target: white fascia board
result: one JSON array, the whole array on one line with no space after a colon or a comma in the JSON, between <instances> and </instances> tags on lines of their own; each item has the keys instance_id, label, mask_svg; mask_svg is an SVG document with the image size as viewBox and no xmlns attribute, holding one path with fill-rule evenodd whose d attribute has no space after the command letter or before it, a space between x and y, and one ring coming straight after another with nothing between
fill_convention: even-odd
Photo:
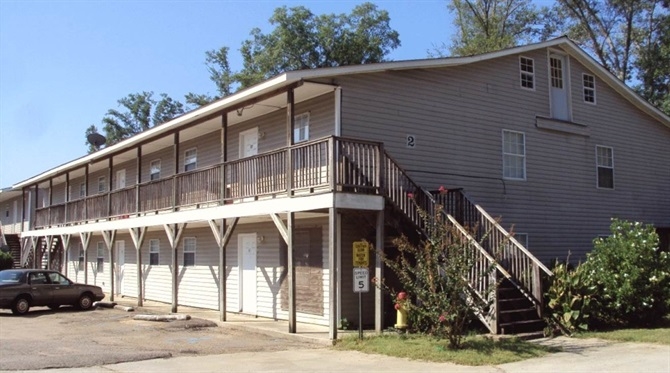
<instances>
[{"instance_id":1,"label":"white fascia board","mask_svg":"<svg viewBox=\"0 0 670 373\"><path fill-rule=\"evenodd\" d=\"M41 229L21 232L23 237L34 237L51 235L74 234L85 232L96 232L112 230L126 230L130 228L160 226L167 224L173 224L193 222L206 222L212 220L251 217L290 212L304 212L325 209L332 207L353 209L384 210L384 198L380 196L361 195L342 193L324 193L302 197L273 199L251 202L246 202L213 207L188 210L171 213L164 213L146 216L70 226Z\"/></svg>"}]
</instances>

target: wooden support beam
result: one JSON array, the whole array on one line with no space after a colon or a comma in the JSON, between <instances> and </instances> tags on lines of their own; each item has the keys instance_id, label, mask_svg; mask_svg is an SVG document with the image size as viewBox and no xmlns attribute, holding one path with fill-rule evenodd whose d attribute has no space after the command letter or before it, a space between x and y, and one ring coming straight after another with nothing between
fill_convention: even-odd
<instances>
[{"instance_id":1,"label":"wooden support beam","mask_svg":"<svg viewBox=\"0 0 670 373\"><path fill-rule=\"evenodd\" d=\"M45 269L52 269L51 266L51 246L53 242L53 237L52 235L48 235L44 237L46 241L45 247L47 259L47 264ZM44 253L41 255L44 256Z\"/></svg>"},{"instance_id":2,"label":"wooden support beam","mask_svg":"<svg viewBox=\"0 0 670 373\"><path fill-rule=\"evenodd\" d=\"M384 218L385 210L377 211L376 234L376 241L375 246L376 252L375 259L375 278L380 280L384 278L383 265L382 256L384 252L384 239L385 235L384 228ZM384 308L383 293L381 288L375 285L375 331L378 333L382 333L383 329L384 313Z\"/></svg>"},{"instance_id":3,"label":"wooden support beam","mask_svg":"<svg viewBox=\"0 0 670 373\"><path fill-rule=\"evenodd\" d=\"M219 301L220 321L226 321L227 301L226 267L227 266L226 261L226 249L233 232L240 218L234 218L231 225L227 226L225 219L221 219L221 224L219 225L213 220L208 221L216 240L219 250Z\"/></svg>"},{"instance_id":4,"label":"wooden support beam","mask_svg":"<svg viewBox=\"0 0 670 373\"><path fill-rule=\"evenodd\" d=\"M172 307L171 312L176 313L178 308L178 262L177 249L184 230L187 224L183 223L169 225L164 223L164 227L172 250Z\"/></svg>"},{"instance_id":5,"label":"wooden support beam","mask_svg":"<svg viewBox=\"0 0 670 373\"><path fill-rule=\"evenodd\" d=\"M71 234L64 234L60 235L62 241L63 247L63 255L62 259L63 267L63 273L67 278L68 274L68 257L69 247L71 236Z\"/></svg>"},{"instance_id":6,"label":"wooden support beam","mask_svg":"<svg viewBox=\"0 0 670 373\"><path fill-rule=\"evenodd\" d=\"M84 251L84 283L87 284L88 276L88 268L87 257L88 247L90 242L91 232L80 232L80 238L82 243L82 247Z\"/></svg>"},{"instance_id":7,"label":"wooden support beam","mask_svg":"<svg viewBox=\"0 0 670 373\"><path fill-rule=\"evenodd\" d=\"M39 264L37 262L37 244L39 240L39 237L35 236L33 236L32 238L31 236L31 241L33 253L33 268L35 269L39 268Z\"/></svg>"},{"instance_id":8,"label":"wooden support beam","mask_svg":"<svg viewBox=\"0 0 670 373\"><path fill-rule=\"evenodd\" d=\"M110 263L110 301L114 301L115 292L114 259L114 252L113 247L115 240L116 230L112 230L108 231L102 231L103 238L107 247L109 253Z\"/></svg>"},{"instance_id":9,"label":"wooden support beam","mask_svg":"<svg viewBox=\"0 0 670 373\"><path fill-rule=\"evenodd\" d=\"M284 224L280 217L276 214L272 213L274 214L270 214L271 217L285 242L288 244L288 240L289 240L288 236L289 234L288 229Z\"/></svg>"},{"instance_id":10,"label":"wooden support beam","mask_svg":"<svg viewBox=\"0 0 670 373\"><path fill-rule=\"evenodd\" d=\"M329 208L328 231L328 249L329 283L329 337L332 341L337 339L338 318L338 306L337 302L338 298L337 293L338 286L337 285L337 243L338 239L337 234L337 209L333 208Z\"/></svg>"},{"instance_id":11,"label":"wooden support beam","mask_svg":"<svg viewBox=\"0 0 670 373\"><path fill-rule=\"evenodd\" d=\"M291 147L294 143L295 114L294 113L294 92L292 88L287 91L286 124L287 140L286 161L286 186L287 196L292 196L293 184L293 164Z\"/></svg>"},{"instance_id":12,"label":"wooden support beam","mask_svg":"<svg viewBox=\"0 0 670 373\"><path fill-rule=\"evenodd\" d=\"M135 248L136 250L137 266L137 275L136 273L137 281L137 306L139 307L143 306L143 301L142 272L142 262L141 247L142 247L147 229L146 227L139 227L137 228L129 228L129 232Z\"/></svg>"},{"instance_id":13,"label":"wooden support beam","mask_svg":"<svg viewBox=\"0 0 670 373\"><path fill-rule=\"evenodd\" d=\"M296 292L295 279L295 272L293 242L293 232L295 224L295 216L294 212L287 212L287 229L288 233L287 248L288 284L289 312L289 333L296 333L296 324L297 320L296 315L296 301L295 296Z\"/></svg>"}]
</instances>

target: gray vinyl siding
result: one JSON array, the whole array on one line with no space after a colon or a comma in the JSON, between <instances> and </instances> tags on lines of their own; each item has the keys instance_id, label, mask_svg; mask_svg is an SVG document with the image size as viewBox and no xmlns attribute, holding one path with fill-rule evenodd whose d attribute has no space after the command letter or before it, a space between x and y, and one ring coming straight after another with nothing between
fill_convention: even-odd
<instances>
[{"instance_id":1,"label":"gray vinyl siding","mask_svg":"<svg viewBox=\"0 0 670 373\"><path fill-rule=\"evenodd\" d=\"M150 166L152 161L160 160L161 162L160 178L165 178L174 175L175 168L174 163L173 148L170 146L151 153L142 155L142 164L141 181L142 183L150 181Z\"/></svg>"},{"instance_id":2,"label":"gray vinyl siding","mask_svg":"<svg viewBox=\"0 0 670 373\"><path fill-rule=\"evenodd\" d=\"M143 277L144 295L145 299L170 303L172 302L172 280L171 263L172 257L170 245L164 230L159 229L146 232L144 241L141 249L142 255ZM150 243L150 239L158 239L160 247L159 256L159 265L150 265L149 259Z\"/></svg>"},{"instance_id":3,"label":"gray vinyl siding","mask_svg":"<svg viewBox=\"0 0 670 373\"><path fill-rule=\"evenodd\" d=\"M228 150L227 159L230 161L239 159L239 133L257 127L259 132L258 149L259 154L288 146L287 145L286 124L286 109L276 111L255 119L233 126L228 129ZM304 113L309 113L310 117L309 122L309 130L310 140L316 139L327 136L334 135L334 98L333 94L326 94L315 98L295 105L295 115L300 115Z\"/></svg>"},{"instance_id":4,"label":"gray vinyl siding","mask_svg":"<svg viewBox=\"0 0 670 373\"><path fill-rule=\"evenodd\" d=\"M125 170L126 183L126 187L134 186L137 182L137 160L132 160L121 163L117 165L115 164L113 165L112 180L112 190L117 190L118 181L117 180L117 172L121 170Z\"/></svg>"},{"instance_id":5,"label":"gray vinyl siding","mask_svg":"<svg viewBox=\"0 0 670 373\"><path fill-rule=\"evenodd\" d=\"M520 89L518 55L446 69L399 71L340 78L342 89L342 136L382 141L386 149L425 189L434 190L442 185L448 188L462 188L494 217L501 216L504 226L529 235L529 248L545 262L555 258L564 259L571 250L573 259L582 258L592 247L591 241L599 234L606 234L611 216L633 219L664 226L670 226L670 194L666 192L670 181L670 171L667 166L670 159L670 129L649 118L596 77L596 105L583 103L581 74L586 69L574 60L569 60L573 121L588 126L590 137L536 128L536 116L549 117L547 50L540 50L523 55L535 59L535 91ZM525 133L527 181L502 180L502 133L504 129ZM595 145L614 147L615 190L596 189ZM416 148L405 147L406 135L416 136Z\"/></svg>"},{"instance_id":6,"label":"gray vinyl siding","mask_svg":"<svg viewBox=\"0 0 670 373\"><path fill-rule=\"evenodd\" d=\"M3 233L8 234L15 234L21 232L21 226L23 206L23 196L19 196L5 201L0 205L0 221Z\"/></svg>"},{"instance_id":7,"label":"gray vinyl siding","mask_svg":"<svg viewBox=\"0 0 670 373\"><path fill-rule=\"evenodd\" d=\"M220 163L221 146L220 135L218 131L183 142L179 146L179 169L178 173L184 173L184 158L185 152L193 149L197 149L196 169L203 169Z\"/></svg>"}]
</instances>

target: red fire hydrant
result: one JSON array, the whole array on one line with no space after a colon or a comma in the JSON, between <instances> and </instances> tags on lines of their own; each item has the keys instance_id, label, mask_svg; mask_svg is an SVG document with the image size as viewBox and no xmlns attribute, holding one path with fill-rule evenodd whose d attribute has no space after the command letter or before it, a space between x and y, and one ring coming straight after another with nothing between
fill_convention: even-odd
<instances>
[{"instance_id":1,"label":"red fire hydrant","mask_svg":"<svg viewBox=\"0 0 670 373\"><path fill-rule=\"evenodd\" d=\"M408 327L407 320L407 310L405 305L407 301L407 294L404 292L399 292L397 296L396 302L394 306L397 312L397 321L394 327L399 330L404 330Z\"/></svg>"}]
</instances>

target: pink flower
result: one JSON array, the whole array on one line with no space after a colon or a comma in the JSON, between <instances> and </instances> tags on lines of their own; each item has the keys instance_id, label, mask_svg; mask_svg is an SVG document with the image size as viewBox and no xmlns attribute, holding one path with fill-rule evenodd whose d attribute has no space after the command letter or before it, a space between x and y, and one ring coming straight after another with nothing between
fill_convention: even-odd
<instances>
[{"instance_id":1,"label":"pink flower","mask_svg":"<svg viewBox=\"0 0 670 373\"><path fill-rule=\"evenodd\" d=\"M399 310L401 307L401 305L397 303L394 305L395 310Z\"/></svg>"},{"instance_id":2,"label":"pink flower","mask_svg":"<svg viewBox=\"0 0 670 373\"><path fill-rule=\"evenodd\" d=\"M448 191L449 190L444 187L445 186L440 186L438 190L440 194L446 194Z\"/></svg>"},{"instance_id":3,"label":"pink flower","mask_svg":"<svg viewBox=\"0 0 670 373\"><path fill-rule=\"evenodd\" d=\"M442 323L446 321L446 319L444 315L440 315L439 318L439 322Z\"/></svg>"},{"instance_id":4,"label":"pink flower","mask_svg":"<svg viewBox=\"0 0 670 373\"><path fill-rule=\"evenodd\" d=\"M408 194L407 192L407 197L411 199L415 198L414 197L414 194L410 192Z\"/></svg>"}]
</instances>

